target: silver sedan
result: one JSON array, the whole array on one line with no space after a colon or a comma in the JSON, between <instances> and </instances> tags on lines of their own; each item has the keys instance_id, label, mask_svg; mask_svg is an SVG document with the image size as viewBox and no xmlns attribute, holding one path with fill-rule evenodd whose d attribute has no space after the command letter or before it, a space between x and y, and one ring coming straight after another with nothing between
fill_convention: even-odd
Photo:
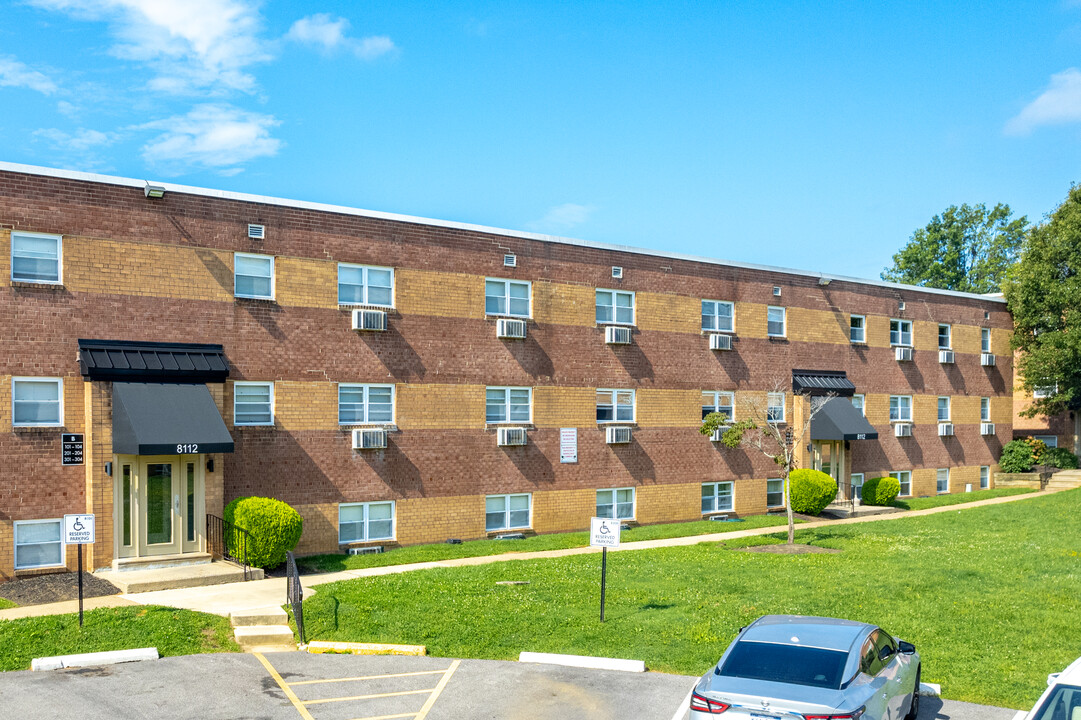
<instances>
[{"instance_id":1,"label":"silver sedan","mask_svg":"<svg viewBox=\"0 0 1081 720\"><path fill-rule=\"evenodd\" d=\"M723 714L725 719L747 718L755 720L915 720L919 709L920 657L912 644L899 640L875 625L831 618L775 615L762 617L740 631L713 669L705 674L694 689L690 705L690 720L705 720Z\"/></svg>"}]
</instances>

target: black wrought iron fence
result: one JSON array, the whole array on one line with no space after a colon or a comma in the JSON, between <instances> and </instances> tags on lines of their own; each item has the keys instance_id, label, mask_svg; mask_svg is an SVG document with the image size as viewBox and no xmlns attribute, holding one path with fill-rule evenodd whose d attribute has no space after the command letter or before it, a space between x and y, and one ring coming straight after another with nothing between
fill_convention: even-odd
<instances>
[{"instance_id":1,"label":"black wrought iron fence","mask_svg":"<svg viewBox=\"0 0 1081 720\"><path fill-rule=\"evenodd\" d=\"M288 550L286 563L287 581L287 601L291 606L301 646L305 644L305 637L302 602L303 598L303 589L300 581L298 569L292 552Z\"/></svg>"},{"instance_id":2,"label":"black wrought iron fence","mask_svg":"<svg viewBox=\"0 0 1081 720\"><path fill-rule=\"evenodd\" d=\"M249 561L248 551L253 542L251 534L247 531L217 516L207 514L207 551L215 559L224 559L234 562L243 567L245 581L252 580L252 573Z\"/></svg>"}]
</instances>

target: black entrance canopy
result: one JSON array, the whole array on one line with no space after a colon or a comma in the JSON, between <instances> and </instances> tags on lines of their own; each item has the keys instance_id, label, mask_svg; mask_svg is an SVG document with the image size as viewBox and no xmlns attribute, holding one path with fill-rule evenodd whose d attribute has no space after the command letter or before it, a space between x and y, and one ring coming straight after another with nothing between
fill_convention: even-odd
<instances>
[{"instance_id":1,"label":"black entrance canopy","mask_svg":"<svg viewBox=\"0 0 1081 720\"><path fill-rule=\"evenodd\" d=\"M855 394L855 386L847 377L844 371L805 370L795 369L792 372L793 393L811 396L820 396L829 395L845 397L850 397Z\"/></svg>"},{"instance_id":2,"label":"black entrance canopy","mask_svg":"<svg viewBox=\"0 0 1081 720\"><path fill-rule=\"evenodd\" d=\"M859 410L853 406L848 398L835 397L822 400L818 410L811 419L810 430L811 440L837 441L877 439L879 434Z\"/></svg>"},{"instance_id":3,"label":"black entrance canopy","mask_svg":"<svg viewBox=\"0 0 1081 720\"><path fill-rule=\"evenodd\" d=\"M204 383L209 382L224 382L230 373L222 345L208 344L138 342L80 339L78 343L80 368L83 375L91 380L105 380L137 382Z\"/></svg>"},{"instance_id":4,"label":"black entrance canopy","mask_svg":"<svg viewBox=\"0 0 1081 720\"><path fill-rule=\"evenodd\" d=\"M113 387L113 452L118 454L147 455L220 453L234 451L234 443L206 385L184 384L132 383L114 382Z\"/></svg>"}]
</instances>

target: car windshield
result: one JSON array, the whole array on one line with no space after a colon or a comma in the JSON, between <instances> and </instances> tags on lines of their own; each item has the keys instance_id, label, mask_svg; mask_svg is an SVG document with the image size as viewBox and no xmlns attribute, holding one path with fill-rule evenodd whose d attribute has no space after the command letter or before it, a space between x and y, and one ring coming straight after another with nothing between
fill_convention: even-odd
<instances>
[{"instance_id":1,"label":"car windshield","mask_svg":"<svg viewBox=\"0 0 1081 720\"><path fill-rule=\"evenodd\" d=\"M1058 685L1050 695L1034 716L1034 720L1072 720L1076 717L1081 717L1081 687L1069 685Z\"/></svg>"},{"instance_id":2,"label":"car windshield","mask_svg":"<svg viewBox=\"0 0 1081 720\"><path fill-rule=\"evenodd\" d=\"M835 689L840 687L847 654L840 651L781 644L746 641L741 641L736 644L717 673L722 676L744 678Z\"/></svg>"}]
</instances>

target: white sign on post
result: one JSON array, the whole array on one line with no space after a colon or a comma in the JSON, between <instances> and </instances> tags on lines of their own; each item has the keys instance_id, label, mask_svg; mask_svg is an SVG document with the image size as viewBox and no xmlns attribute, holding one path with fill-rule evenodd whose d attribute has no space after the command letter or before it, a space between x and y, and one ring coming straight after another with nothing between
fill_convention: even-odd
<instances>
[{"instance_id":1,"label":"white sign on post","mask_svg":"<svg viewBox=\"0 0 1081 720\"><path fill-rule=\"evenodd\" d=\"M95 514L70 514L64 516L64 526L63 543L68 544L93 544L95 536Z\"/></svg>"},{"instance_id":2,"label":"white sign on post","mask_svg":"<svg viewBox=\"0 0 1081 720\"><path fill-rule=\"evenodd\" d=\"M590 545L594 547L613 548L620 546L620 521L607 518L601 518L593 517L591 521Z\"/></svg>"}]
</instances>

